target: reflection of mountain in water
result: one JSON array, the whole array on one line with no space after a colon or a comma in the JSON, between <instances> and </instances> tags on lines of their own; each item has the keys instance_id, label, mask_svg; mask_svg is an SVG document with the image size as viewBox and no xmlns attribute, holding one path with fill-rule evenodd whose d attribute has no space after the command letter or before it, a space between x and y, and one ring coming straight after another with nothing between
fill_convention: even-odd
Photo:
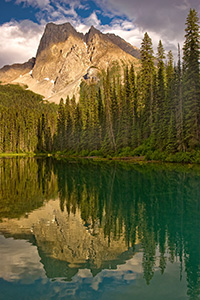
<instances>
[{"instance_id":1,"label":"reflection of mountain in water","mask_svg":"<svg viewBox=\"0 0 200 300\"><path fill-rule=\"evenodd\" d=\"M116 240L112 238L109 243L107 238L104 237L103 229L97 223L92 229L89 225L85 226L79 212L69 215L65 212L60 211L59 200L47 202L44 207L34 211L24 218L18 219L4 220L0 225L0 231L5 233L8 236L12 234L15 238L23 238L34 242L37 246L40 257L45 269L46 273L49 278L55 278L62 277L70 280L77 273L79 269L91 269L93 276L103 269L116 269L118 265L123 263L128 259L132 257L133 253L131 249L128 251L123 235Z\"/></svg>"},{"instance_id":2,"label":"reflection of mountain in water","mask_svg":"<svg viewBox=\"0 0 200 300\"><path fill-rule=\"evenodd\" d=\"M3 221L0 225L0 230L4 232L9 231L11 236L31 239L29 235L34 236L42 262L49 277L64 277L70 279L80 269L89 268L94 275L102 269L107 268L114 268L129 258L137 248L139 242L142 253L142 265L144 277L147 284L151 282L157 269L163 274L170 262L180 261L180 280L186 271L188 286L188 294L191 299L199 299L200 247L200 200L199 170L194 171L186 167L177 167L133 165L116 165L81 163L46 160L39 160L12 160L12 162L0 162L1 186L5 188L0 199L0 215ZM59 198L59 201L49 201L42 207L43 199ZM24 215L20 220L7 218L15 218Z\"/></svg>"}]
</instances>

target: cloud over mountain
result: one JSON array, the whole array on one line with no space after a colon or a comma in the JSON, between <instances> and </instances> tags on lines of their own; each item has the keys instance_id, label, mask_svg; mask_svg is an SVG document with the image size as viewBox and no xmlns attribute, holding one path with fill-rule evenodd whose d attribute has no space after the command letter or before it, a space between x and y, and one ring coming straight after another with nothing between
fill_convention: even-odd
<instances>
[{"instance_id":1,"label":"cloud over mountain","mask_svg":"<svg viewBox=\"0 0 200 300\"><path fill-rule=\"evenodd\" d=\"M43 31L44 30L44 26L33 22L29 20L24 20L20 22L14 21L4 24L0 26L0 37L1 35L0 44L0 66L3 66L5 64L9 64L15 62L23 62L27 60L31 57L36 55L37 47Z\"/></svg>"}]
</instances>

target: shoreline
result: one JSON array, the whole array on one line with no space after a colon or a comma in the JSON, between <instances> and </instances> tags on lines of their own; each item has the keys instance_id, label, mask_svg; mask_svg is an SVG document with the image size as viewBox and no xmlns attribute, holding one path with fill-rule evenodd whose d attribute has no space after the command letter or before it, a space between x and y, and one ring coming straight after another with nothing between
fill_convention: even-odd
<instances>
[{"instance_id":1,"label":"shoreline","mask_svg":"<svg viewBox=\"0 0 200 300\"><path fill-rule=\"evenodd\" d=\"M169 164L174 165L172 164L187 165L200 165L200 163L196 162L184 162L176 161L156 160L151 160L145 159L145 156L133 156L135 157L127 156L112 156L107 157L97 156L89 156L69 155L61 153L0 153L0 158L13 158L17 157L36 158L45 158L49 157L57 159L76 160L90 160L94 162L119 162L137 164Z\"/></svg>"}]
</instances>

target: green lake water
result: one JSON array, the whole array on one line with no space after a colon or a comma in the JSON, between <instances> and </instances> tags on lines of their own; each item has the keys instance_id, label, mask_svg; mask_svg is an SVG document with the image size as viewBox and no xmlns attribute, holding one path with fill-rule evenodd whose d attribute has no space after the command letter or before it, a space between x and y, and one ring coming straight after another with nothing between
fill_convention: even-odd
<instances>
[{"instance_id":1,"label":"green lake water","mask_svg":"<svg viewBox=\"0 0 200 300\"><path fill-rule=\"evenodd\" d=\"M23 158L0 158L0 299L28 300L37 299L85 299L124 300L128 299L145 300L173 300L200 299L200 167L168 165L117 163L96 163L85 160L77 162L37 158Z\"/></svg>"}]
</instances>

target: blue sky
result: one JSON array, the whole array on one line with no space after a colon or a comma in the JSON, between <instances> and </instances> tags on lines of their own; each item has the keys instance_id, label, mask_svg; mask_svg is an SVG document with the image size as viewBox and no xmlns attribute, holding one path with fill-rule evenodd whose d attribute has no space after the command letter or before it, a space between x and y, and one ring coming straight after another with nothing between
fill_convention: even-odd
<instances>
[{"instance_id":1,"label":"blue sky","mask_svg":"<svg viewBox=\"0 0 200 300\"><path fill-rule=\"evenodd\" d=\"M83 1L76 4L76 0L74 3L69 1L29 1L1 0L1 15L0 24L8 22L12 19L19 21L21 20L28 19L34 22L40 23L41 19L41 12L48 12L47 7L48 6L52 8L52 10L58 10L60 6L67 11L66 15L63 10L63 14L67 17L73 16L75 11L79 17L83 18L87 18L93 13L91 12L96 12L100 21L102 25L109 24L112 20L112 19L118 17L104 13L99 5L93 1ZM47 18L51 19L51 16L43 15ZM56 21L56 18L52 17L53 21ZM49 5L42 5L46 2ZM124 15L124 19L126 18ZM71 14L70 12L71 9ZM59 16L58 19L59 21Z\"/></svg>"},{"instance_id":2,"label":"blue sky","mask_svg":"<svg viewBox=\"0 0 200 300\"><path fill-rule=\"evenodd\" d=\"M159 40L161 38L167 52L171 48L175 53L178 42L182 44L184 39L184 29L186 17L190 8L194 8L200 11L200 0L108 0L95 0L91 1L81 0L0 0L0 67L6 64L10 64L16 62L23 62L36 55L37 47L46 23L53 22L60 24L65 22L69 22L79 31L86 33L92 25L103 32L111 32L120 36L135 46L140 47L141 41L146 30L151 37L153 42L155 51Z\"/></svg>"}]
</instances>

